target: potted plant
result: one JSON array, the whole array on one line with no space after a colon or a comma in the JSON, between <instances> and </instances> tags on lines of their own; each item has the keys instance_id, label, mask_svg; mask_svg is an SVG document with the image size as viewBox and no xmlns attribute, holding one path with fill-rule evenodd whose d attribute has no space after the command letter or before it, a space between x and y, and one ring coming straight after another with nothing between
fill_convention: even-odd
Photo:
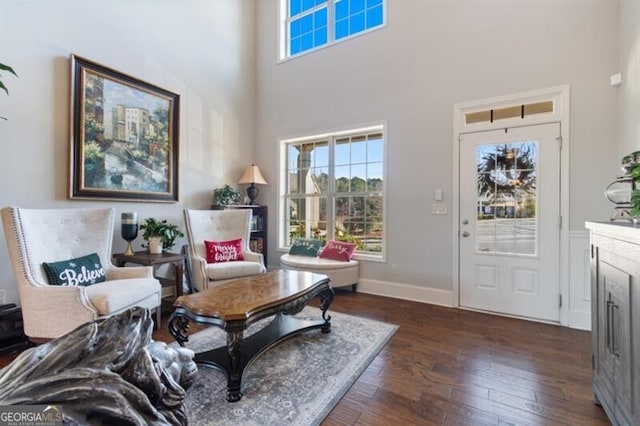
<instances>
[{"instance_id":1,"label":"potted plant","mask_svg":"<svg viewBox=\"0 0 640 426\"><path fill-rule=\"evenodd\" d=\"M224 208L229 205L236 204L240 203L240 192L239 192L226 183L223 187L217 188L214 191L215 202L220 208Z\"/></svg>"},{"instance_id":2,"label":"potted plant","mask_svg":"<svg viewBox=\"0 0 640 426\"><path fill-rule=\"evenodd\" d=\"M159 221L153 218L146 218L144 222L140 227L143 232L143 239L148 242L142 246L147 247L150 253L155 254L159 254L172 248L175 244L175 240L180 237L184 237L184 235L177 225L168 223L167 220Z\"/></svg>"}]
</instances>

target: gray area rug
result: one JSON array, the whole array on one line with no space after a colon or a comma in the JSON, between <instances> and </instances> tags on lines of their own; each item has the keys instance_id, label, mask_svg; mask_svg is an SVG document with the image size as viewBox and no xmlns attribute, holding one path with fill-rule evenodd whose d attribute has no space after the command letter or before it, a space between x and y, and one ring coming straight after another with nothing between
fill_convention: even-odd
<instances>
[{"instance_id":1,"label":"gray area rug","mask_svg":"<svg viewBox=\"0 0 640 426\"><path fill-rule=\"evenodd\" d=\"M232 403L226 402L226 379L223 373L215 369L199 366L197 380L187 392L186 405L190 424L195 426L206 425L319 425L397 330L396 325L329 311L331 315L332 331L327 334L312 330L289 339L264 353L246 370L242 385L243 396L240 402ZM210 328L191 335L186 345L197 352L226 344L226 333L216 328ZM297 317L320 318L320 309L307 306ZM249 335L267 324L268 318L251 326L244 335Z\"/></svg>"}]
</instances>

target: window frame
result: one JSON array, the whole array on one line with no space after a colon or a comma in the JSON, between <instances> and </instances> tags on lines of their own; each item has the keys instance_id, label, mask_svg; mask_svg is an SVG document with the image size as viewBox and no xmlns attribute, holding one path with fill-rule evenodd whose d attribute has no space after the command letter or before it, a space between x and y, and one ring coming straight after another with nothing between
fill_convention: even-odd
<instances>
[{"instance_id":1,"label":"window frame","mask_svg":"<svg viewBox=\"0 0 640 426\"><path fill-rule=\"evenodd\" d=\"M388 240L387 233L387 148L388 135L386 122L377 122L368 125L330 131L280 139L279 171L280 175L278 186L279 199L277 228L278 240L278 251L287 252L290 248L285 233L287 229L287 202L290 198L299 198L303 199L315 197L327 199L327 235L335 235L335 209L336 195L344 194L335 192L335 168L334 149L336 140L346 137L363 136L378 133L382 134L382 188L380 192L382 200L382 231L381 252L371 252L355 251L353 257L358 260L364 260L378 262L386 262L386 256ZM320 194L300 194L296 197L292 197L287 193L288 185L288 147L292 144L308 143L321 141L328 141L329 159L329 187L326 193ZM328 240L333 238L328 236Z\"/></svg>"},{"instance_id":2,"label":"window frame","mask_svg":"<svg viewBox=\"0 0 640 426\"><path fill-rule=\"evenodd\" d=\"M295 16L298 18L302 15L311 14L323 7L327 7L327 42L323 44L294 54L290 54L288 39L288 31L290 19L288 15L288 6L289 0L280 0L278 3L278 63L284 62L343 42L387 27L387 4L388 0L382 0L382 23L379 25L341 38L336 40L334 32L335 19L334 12L334 4L338 1L349 1L347 0L327 0L326 6L315 6Z\"/></svg>"}]
</instances>

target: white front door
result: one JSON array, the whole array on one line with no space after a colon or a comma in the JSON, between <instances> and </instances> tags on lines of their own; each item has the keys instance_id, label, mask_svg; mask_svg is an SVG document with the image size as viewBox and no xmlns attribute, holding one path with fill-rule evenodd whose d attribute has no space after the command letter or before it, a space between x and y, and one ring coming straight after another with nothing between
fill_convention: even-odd
<instances>
[{"instance_id":1,"label":"white front door","mask_svg":"<svg viewBox=\"0 0 640 426\"><path fill-rule=\"evenodd\" d=\"M560 229L560 125L555 123L464 134L460 135L459 248L460 306L499 313L550 321L560 321L559 255Z\"/></svg>"}]
</instances>

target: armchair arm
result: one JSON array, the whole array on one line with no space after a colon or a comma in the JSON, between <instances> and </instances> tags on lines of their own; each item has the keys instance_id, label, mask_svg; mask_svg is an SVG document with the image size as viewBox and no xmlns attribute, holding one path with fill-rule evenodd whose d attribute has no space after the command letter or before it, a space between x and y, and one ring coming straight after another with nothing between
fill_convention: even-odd
<instances>
[{"instance_id":1,"label":"armchair arm","mask_svg":"<svg viewBox=\"0 0 640 426\"><path fill-rule=\"evenodd\" d=\"M149 266L137 266L135 267L113 267L106 270L105 277L107 281L123 279L138 278L154 278L153 271L153 267Z\"/></svg>"},{"instance_id":2,"label":"armchair arm","mask_svg":"<svg viewBox=\"0 0 640 426\"><path fill-rule=\"evenodd\" d=\"M250 251L244 251L243 254L244 260L248 261L259 262L264 268L265 266L263 254Z\"/></svg>"},{"instance_id":3,"label":"armchair arm","mask_svg":"<svg viewBox=\"0 0 640 426\"><path fill-rule=\"evenodd\" d=\"M28 300L28 304L22 305L22 310L24 329L26 335L33 338L56 338L74 329L78 324L92 321L98 318L99 314L90 302L85 292L85 288L81 286L76 287L56 286L25 286L20 287L21 300Z\"/></svg>"},{"instance_id":4,"label":"armchair arm","mask_svg":"<svg viewBox=\"0 0 640 426\"><path fill-rule=\"evenodd\" d=\"M207 263L205 259L192 252L190 257L191 261L193 278L192 278L194 287L200 291L204 290L208 288L208 283L209 279L206 273L206 265Z\"/></svg>"}]
</instances>

